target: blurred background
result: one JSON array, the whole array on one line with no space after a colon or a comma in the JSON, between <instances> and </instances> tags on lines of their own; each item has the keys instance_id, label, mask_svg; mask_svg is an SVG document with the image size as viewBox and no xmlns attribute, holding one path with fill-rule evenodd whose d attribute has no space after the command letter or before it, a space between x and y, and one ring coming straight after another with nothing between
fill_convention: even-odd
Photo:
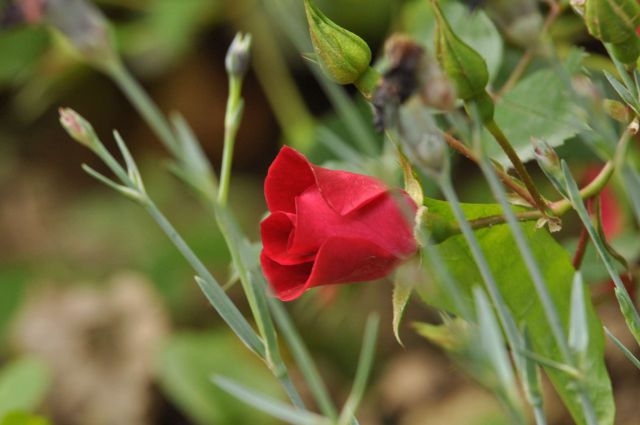
<instances>
[{"instance_id":1,"label":"blurred background","mask_svg":"<svg viewBox=\"0 0 640 425\"><path fill-rule=\"evenodd\" d=\"M216 388L208 378L219 372L278 397L283 396L270 373L221 322L194 283L191 268L142 209L93 180L80 170L81 162L105 172L98 159L80 145L72 143L58 123L57 107L70 106L88 119L108 145L112 129L118 129L139 162L149 193L221 282L229 282L230 295L246 311L241 291L232 286L228 252L211 216L166 168L168 154L112 81L86 64L69 46L69 42L43 22L48 0L1 1L0 9L0 424L28 423L3 421L3 415L15 410L33 413L32 424L266 424L277 423ZM95 0L96 4L113 23L117 45L127 65L165 112L177 110L189 121L214 165L220 162L227 83L224 65L225 52L236 31L252 32L254 61L244 87L246 107L236 149L231 197L232 206L246 233L258 241L259 222L266 209L261 186L267 167L283 142L305 151L317 163L332 160L332 150L318 140L329 131L357 148L364 137L377 152L384 152L381 138L372 131L370 108L349 90L346 95L318 77L316 66L303 58L292 41L292 24L305 25L301 1L267 0ZM369 311L381 312L383 323L374 370L360 416L362 424L507 424L494 398L459 372L440 351L416 335L409 323L439 319L420 303L410 304L402 330L404 349L394 339L391 324L391 283L382 283L335 287L314 291L288 306L320 367L335 400L342 403L349 390L357 362L363 326ZM386 37L394 31L406 31L426 42L428 2L415 0L317 0L317 5L336 22L360 35L379 53ZM640 380L619 352L609 346L608 354L621 424L640 424L636 410L640 392ZM627 256L636 261L640 255L637 236L611 188L604 205L612 236ZM551 32L560 50L574 43L592 50L591 64L597 67L604 63L578 17L569 11L556 20ZM487 202L492 198L473 167L456 157L456 176L464 202ZM603 271L594 266L588 279L599 287L600 313L615 334L624 335ZM500 47L495 82L504 82L521 54L523 44L512 40ZM588 182L599 164L586 148L561 153L580 160L577 169ZM336 110L340 99L362 130L355 137ZM559 402L548 404L550 422L560 424L570 421ZM579 229L567 228L560 237L568 247L574 246ZM379 174L384 174L384 157L376 162ZM534 11L543 19L545 6Z\"/></svg>"}]
</instances>

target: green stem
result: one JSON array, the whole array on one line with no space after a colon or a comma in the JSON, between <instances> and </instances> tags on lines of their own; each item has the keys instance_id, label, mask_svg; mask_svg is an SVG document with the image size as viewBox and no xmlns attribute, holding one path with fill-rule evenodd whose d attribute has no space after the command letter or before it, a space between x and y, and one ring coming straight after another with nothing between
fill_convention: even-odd
<instances>
[{"instance_id":1,"label":"green stem","mask_svg":"<svg viewBox=\"0 0 640 425\"><path fill-rule=\"evenodd\" d=\"M368 67L367 69L354 84L363 97L368 101L371 101L374 92L381 77L380 73L376 69L372 67Z\"/></svg>"},{"instance_id":2,"label":"green stem","mask_svg":"<svg viewBox=\"0 0 640 425\"><path fill-rule=\"evenodd\" d=\"M230 182L235 140L242 116L243 102L241 96L242 80L234 76L230 76L229 83L229 93L227 101L225 120L225 129L223 154L217 202L225 208L227 202Z\"/></svg>"},{"instance_id":3,"label":"green stem","mask_svg":"<svg viewBox=\"0 0 640 425\"><path fill-rule=\"evenodd\" d=\"M539 266L519 224L516 216L509 205L506 195L491 167L485 159L481 164L481 169L495 197L501 205L516 243L530 275L548 321L550 329L555 339L564 362L572 367L575 367L575 360L572 355L562 326L562 322L559 315ZM597 424L595 412L591 401L586 391L580 386L580 397L585 418L588 424ZM581 384L576 380L577 385Z\"/></svg>"},{"instance_id":4,"label":"green stem","mask_svg":"<svg viewBox=\"0 0 640 425\"><path fill-rule=\"evenodd\" d=\"M511 144L495 121L492 119L484 123L487 129L493 136L507 156L513 165L524 184L535 202L535 206L539 209L543 216L546 216L547 207L546 203L543 199L529 174Z\"/></svg>"},{"instance_id":5,"label":"green stem","mask_svg":"<svg viewBox=\"0 0 640 425\"><path fill-rule=\"evenodd\" d=\"M177 157L181 158L179 146L174 135L163 114L136 80L132 76L120 60L114 60L104 69L106 73L120 88L125 95L148 124L156 135L168 150Z\"/></svg>"},{"instance_id":6,"label":"green stem","mask_svg":"<svg viewBox=\"0 0 640 425\"><path fill-rule=\"evenodd\" d=\"M304 153L311 147L315 125L315 120L305 103L287 66L287 61L278 42L274 37L275 31L271 26L270 20L265 17L264 7L272 6L256 0L245 0L240 3L244 13L230 15L237 16L236 22L238 26L250 29L255 47L252 51L252 63L255 70L255 74L278 123L288 144Z\"/></svg>"},{"instance_id":7,"label":"green stem","mask_svg":"<svg viewBox=\"0 0 640 425\"><path fill-rule=\"evenodd\" d=\"M337 411L329 395L327 388L322 379L318 370L315 365L307 348L304 344L291 319L281 302L272 297L268 300L274 318L278 324L283 336L286 339L292 354L299 366L300 370L317 402L321 412L331 420L337 419Z\"/></svg>"}]
</instances>

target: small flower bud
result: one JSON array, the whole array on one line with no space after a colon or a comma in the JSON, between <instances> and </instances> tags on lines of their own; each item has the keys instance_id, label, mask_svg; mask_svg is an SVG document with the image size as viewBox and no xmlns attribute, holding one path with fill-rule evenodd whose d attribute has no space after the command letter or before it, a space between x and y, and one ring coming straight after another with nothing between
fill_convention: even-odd
<instances>
[{"instance_id":1,"label":"small flower bud","mask_svg":"<svg viewBox=\"0 0 640 425\"><path fill-rule=\"evenodd\" d=\"M635 0L588 0L585 5L585 20L588 31L593 37L611 45L612 54L621 62L628 64L634 63L640 55L640 40L636 31L640 24L640 4Z\"/></svg>"},{"instance_id":2,"label":"small flower bud","mask_svg":"<svg viewBox=\"0 0 640 425\"><path fill-rule=\"evenodd\" d=\"M533 138L532 142L534 146L534 153L539 163L545 166L543 167L548 170L552 170L555 172L561 172L561 165L560 160L557 154L553 148L545 141L541 139Z\"/></svg>"},{"instance_id":3,"label":"small flower bud","mask_svg":"<svg viewBox=\"0 0 640 425\"><path fill-rule=\"evenodd\" d=\"M225 65L227 73L231 76L242 78L248 70L250 62L251 35L238 33L234 38L228 49L225 60Z\"/></svg>"},{"instance_id":4,"label":"small flower bud","mask_svg":"<svg viewBox=\"0 0 640 425\"><path fill-rule=\"evenodd\" d=\"M494 107L493 102L486 92L486 87L489 81L489 75L487 66L482 56L458 37L452 30L440 8L437 0L431 0L434 9L437 25L435 40L437 58L443 70L454 83L458 96L465 101L466 105L469 110L475 105L482 121L490 121L493 117Z\"/></svg>"},{"instance_id":5,"label":"small flower bud","mask_svg":"<svg viewBox=\"0 0 640 425\"><path fill-rule=\"evenodd\" d=\"M340 84L349 84L357 82L368 68L371 60L371 50L364 40L355 34L339 26L328 18L309 0L305 0L304 4L312 43L319 63L327 75L333 80Z\"/></svg>"},{"instance_id":6,"label":"small flower bud","mask_svg":"<svg viewBox=\"0 0 640 425\"><path fill-rule=\"evenodd\" d=\"M564 194L565 194L565 190L566 182L562 168L561 162L555 150L545 141L541 139L532 138L532 143L534 146L534 153L536 161L541 169L557 190ZM554 231L554 226L557 224L545 217L539 223L539 227L543 226L549 222L550 230Z\"/></svg>"},{"instance_id":7,"label":"small flower bud","mask_svg":"<svg viewBox=\"0 0 640 425\"><path fill-rule=\"evenodd\" d=\"M99 9L84 0L47 0L45 5L44 16L46 22L66 36L71 43L83 57L86 60L95 65L105 66L113 59L114 51L108 22Z\"/></svg>"},{"instance_id":8,"label":"small flower bud","mask_svg":"<svg viewBox=\"0 0 640 425\"><path fill-rule=\"evenodd\" d=\"M96 136L93 128L89 122L72 109L68 108L59 108L59 120L62 126L73 139L85 146L93 150L95 144Z\"/></svg>"}]
</instances>

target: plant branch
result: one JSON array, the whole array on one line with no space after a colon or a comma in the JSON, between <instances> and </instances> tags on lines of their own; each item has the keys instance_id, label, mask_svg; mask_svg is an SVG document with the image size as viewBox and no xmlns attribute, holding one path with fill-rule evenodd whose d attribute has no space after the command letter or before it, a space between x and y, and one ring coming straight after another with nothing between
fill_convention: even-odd
<instances>
[{"instance_id":1,"label":"plant branch","mask_svg":"<svg viewBox=\"0 0 640 425\"><path fill-rule=\"evenodd\" d=\"M532 207L536 204L527 190L517 182L506 172L494 166L495 171L502 182L530 204ZM478 165L480 164L479 158L466 146L460 141L448 133L442 132L445 140L449 146L464 156Z\"/></svg>"},{"instance_id":2,"label":"plant branch","mask_svg":"<svg viewBox=\"0 0 640 425\"><path fill-rule=\"evenodd\" d=\"M547 206L545 201L544 201L527 170L509 141L494 120L491 120L485 123L485 127L493 136L507 156L513 165L520 178L526 187L534 201L534 205L538 208L543 216L547 217Z\"/></svg>"}]
</instances>

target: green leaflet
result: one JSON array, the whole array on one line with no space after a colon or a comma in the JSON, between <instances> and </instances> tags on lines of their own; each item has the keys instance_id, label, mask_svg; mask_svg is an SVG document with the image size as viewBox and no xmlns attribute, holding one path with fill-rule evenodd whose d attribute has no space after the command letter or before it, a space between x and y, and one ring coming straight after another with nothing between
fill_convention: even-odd
<instances>
[{"instance_id":1,"label":"green leaflet","mask_svg":"<svg viewBox=\"0 0 640 425\"><path fill-rule=\"evenodd\" d=\"M4 418L6 414L16 411L31 411L37 409L42 402L51 383L51 372L46 363L35 357L23 357L12 361L5 365L0 371L0 419Z\"/></svg>"},{"instance_id":2,"label":"green leaflet","mask_svg":"<svg viewBox=\"0 0 640 425\"><path fill-rule=\"evenodd\" d=\"M215 375L224 375L242 382L251 382L252 387L269 396L281 399L283 394L277 382L252 354L247 351L232 333L219 332L181 332L174 334L160 351L157 360L157 373L160 386L166 396L188 417L196 424L235 423L250 423L275 424L274 420L263 414L247 407L242 402L215 385L210 379Z\"/></svg>"},{"instance_id":3,"label":"green leaflet","mask_svg":"<svg viewBox=\"0 0 640 425\"><path fill-rule=\"evenodd\" d=\"M505 300L519 326L526 325L534 351L541 356L561 363L562 359L531 280L507 225L498 225L476 231L476 235ZM544 229L535 229L535 223L531 222L522 225L536 259L541 267L552 298L562 320L567 336L571 305L571 294L574 271L567 253ZM589 336L588 349L583 360L585 374L584 385L594 405L600 424L613 424L615 410L610 380L604 362L604 340L602 326L591 303L587 301L586 310ZM472 298L472 286L482 285L482 280L463 237L459 235L447 239L437 246L450 272L457 281L470 305ZM566 374L550 368L544 368L578 424L583 424L585 420L581 416L582 409L571 388L571 380ZM423 287L418 290L425 301L438 308L458 313L437 282L433 287ZM501 213L501 207L494 204L462 204L468 220ZM454 220L448 203L427 199L426 204L430 212ZM588 292L584 298L589 299Z\"/></svg>"},{"instance_id":4,"label":"green leaflet","mask_svg":"<svg viewBox=\"0 0 640 425\"><path fill-rule=\"evenodd\" d=\"M571 100L563 81L556 71L549 69L544 69L536 72L525 78L496 103L494 119L511 143L523 162L534 159L534 151L531 138L543 139L552 146L556 147L579 132L587 129L585 122L577 111L577 107ZM482 135L487 155L496 160L506 167L511 167L509 160L487 131Z\"/></svg>"}]
</instances>

